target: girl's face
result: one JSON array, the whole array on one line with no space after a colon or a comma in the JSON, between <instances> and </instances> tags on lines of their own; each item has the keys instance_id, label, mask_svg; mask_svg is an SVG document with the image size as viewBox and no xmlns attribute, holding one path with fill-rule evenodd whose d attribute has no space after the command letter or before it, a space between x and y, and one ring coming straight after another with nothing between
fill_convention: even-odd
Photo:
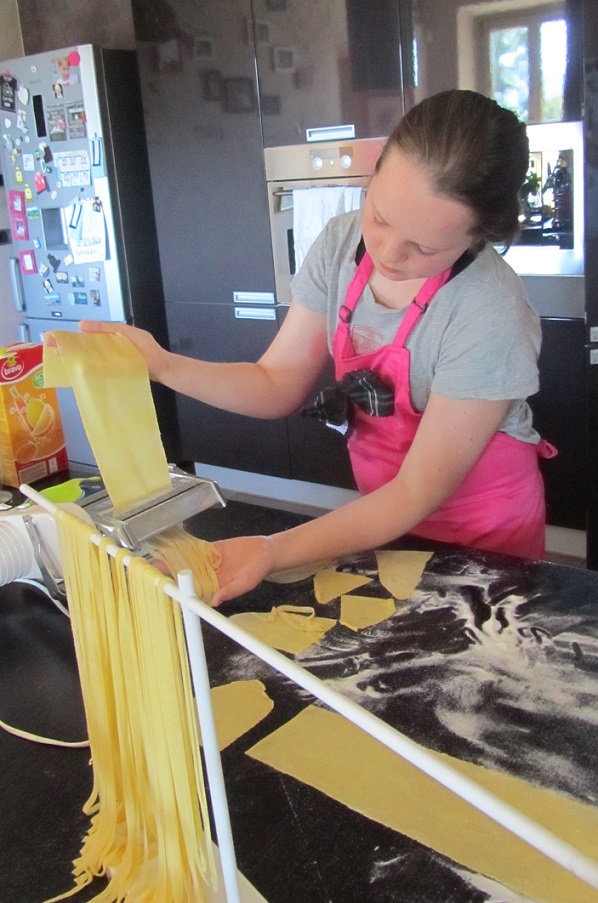
<instances>
[{"instance_id":1,"label":"girl's face","mask_svg":"<svg viewBox=\"0 0 598 903\"><path fill-rule=\"evenodd\" d=\"M466 250L475 243L472 234L476 219L470 208L459 202L434 193L425 167L417 159L393 148L369 184L363 211L363 238L376 270L384 277L393 281L419 279L434 275L452 266Z\"/></svg>"}]
</instances>

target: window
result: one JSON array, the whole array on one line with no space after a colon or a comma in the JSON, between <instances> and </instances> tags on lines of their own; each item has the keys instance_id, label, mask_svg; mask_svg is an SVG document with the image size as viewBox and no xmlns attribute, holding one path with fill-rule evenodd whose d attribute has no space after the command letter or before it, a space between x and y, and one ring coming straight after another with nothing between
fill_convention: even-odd
<instances>
[{"instance_id":1,"label":"window","mask_svg":"<svg viewBox=\"0 0 598 903\"><path fill-rule=\"evenodd\" d=\"M480 89L494 97L502 105L514 111L520 118L530 122L557 121L563 119L563 99L567 57L567 24L561 3L542 6L535 5L525 9L514 9L510 12L476 17L479 56L476 68Z\"/></svg>"}]
</instances>

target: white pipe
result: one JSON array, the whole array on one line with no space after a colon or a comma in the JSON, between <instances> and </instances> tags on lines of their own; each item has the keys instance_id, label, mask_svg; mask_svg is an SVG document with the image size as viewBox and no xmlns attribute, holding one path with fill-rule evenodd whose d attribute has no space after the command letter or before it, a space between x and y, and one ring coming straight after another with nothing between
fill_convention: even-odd
<instances>
[{"instance_id":1,"label":"white pipe","mask_svg":"<svg viewBox=\"0 0 598 903\"><path fill-rule=\"evenodd\" d=\"M227 903L240 903L240 894L236 859L220 753L218 743L211 699L209 677L202 634L201 621L192 611L189 602L198 601L194 589L191 570L182 570L177 576L191 671L195 692L208 778L208 784L212 803Z\"/></svg>"},{"instance_id":2,"label":"white pipe","mask_svg":"<svg viewBox=\"0 0 598 903\"><path fill-rule=\"evenodd\" d=\"M196 598L183 601L175 582L165 585L165 592L180 604L185 605L201 618L273 667L412 764L539 851L598 890L598 862L586 856L574 847L457 771L427 750L354 702L335 691L305 669L245 631L205 603ZM21 486L21 491L50 511L48 500L27 486Z\"/></svg>"}]
</instances>

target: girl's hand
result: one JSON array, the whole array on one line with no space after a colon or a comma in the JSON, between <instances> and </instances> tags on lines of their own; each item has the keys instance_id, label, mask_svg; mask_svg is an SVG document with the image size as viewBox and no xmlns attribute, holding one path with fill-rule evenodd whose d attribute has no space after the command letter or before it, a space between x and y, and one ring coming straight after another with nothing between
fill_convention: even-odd
<instances>
[{"instance_id":1,"label":"girl's hand","mask_svg":"<svg viewBox=\"0 0 598 903\"><path fill-rule=\"evenodd\" d=\"M212 599L212 605L216 607L223 602L234 598L252 589L274 570L273 551L269 536L250 536L224 540L213 543L222 557L217 573L219 584L219 588Z\"/></svg>"},{"instance_id":2,"label":"girl's hand","mask_svg":"<svg viewBox=\"0 0 598 903\"><path fill-rule=\"evenodd\" d=\"M115 322L81 320L78 325L81 332L96 332L116 334L122 334L136 347L146 360L150 379L161 382L167 367L168 352L162 348L149 332L123 323Z\"/></svg>"}]
</instances>

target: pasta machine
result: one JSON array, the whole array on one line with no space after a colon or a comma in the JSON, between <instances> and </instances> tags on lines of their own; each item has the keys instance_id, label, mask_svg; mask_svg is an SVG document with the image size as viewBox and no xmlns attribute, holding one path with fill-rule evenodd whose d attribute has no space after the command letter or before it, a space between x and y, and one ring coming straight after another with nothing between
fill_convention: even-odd
<instances>
[{"instance_id":1,"label":"pasta machine","mask_svg":"<svg viewBox=\"0 0 598 903\"><path fill-rule=\"evenodd\" d=\"M166 491L146 498L125 510L114 508L106 490L98 491L70 506L71 510L95 525L99 532L111 538L114 543L142 555L151 554L147 541L153 536L213 506L226 506L226 501L214 481L190 475L170 464L171 486ZM43 509L27 504L0 513L0 586L18 580L28 579L42 583L54 598L65 598L54 518Z\"/></svg>"}]
</instances>

